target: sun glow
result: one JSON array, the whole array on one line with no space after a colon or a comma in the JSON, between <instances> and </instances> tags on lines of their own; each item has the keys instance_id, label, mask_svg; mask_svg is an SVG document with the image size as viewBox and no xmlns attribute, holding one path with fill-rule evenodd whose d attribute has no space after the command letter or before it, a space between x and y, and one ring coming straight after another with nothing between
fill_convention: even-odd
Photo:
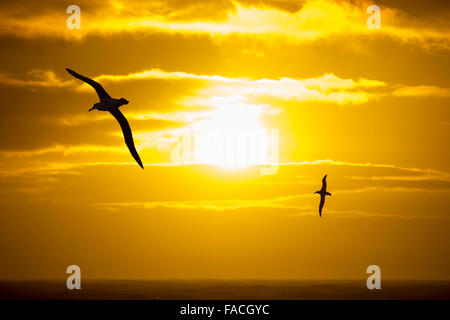
<instances>
[{"instance_id":1,"label":"sun glow","mask_svg":"<svg viewBox=\"0 0 450 320\"><path fill-rule=\"evenodd\" d=\"M216 107L210 114L209 118L198 123L195 128L194 139L194 161L198 163L204 163L216 165L227 168L238 168L247 167L253 165L261 165L269 162L269 145L270 139L268 130L264 128L260 121L260 117L264 107L259 105L251 105L244 103L242 97L236 96L231 97L214 97L210 98L210 104Z\"/></svg>"}]
</instances>

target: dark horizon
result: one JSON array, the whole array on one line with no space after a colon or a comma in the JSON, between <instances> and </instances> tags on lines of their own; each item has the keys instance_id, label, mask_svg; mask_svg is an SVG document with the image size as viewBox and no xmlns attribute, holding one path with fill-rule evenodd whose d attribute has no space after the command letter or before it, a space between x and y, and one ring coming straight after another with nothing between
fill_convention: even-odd
<instances>
[{"instance_id":1,"label":"dark horizon","mask_svg":"<svg viewBox=\"0 0 450 320\"><path fill-rule=\"evenodd\" d=\"M221 300L316 300L320 299L345 300L357 299L361 300L381 300L429 299L450 300L450 281L395 281L383 280L382 285L382 290L368 290L364 280L344 281L340 280L318 281L272 281L268 280L252 281L229 281L207 280L198 281L190 280L153 281L123 280L106 280L102 281L86 280L82 282L80 290L68 290L64 281L40 281L0 282L0 299L36 299L40 300L67 299L82 299L102 300L106 299L133 300Z\"/></svg>"}]
</instances>

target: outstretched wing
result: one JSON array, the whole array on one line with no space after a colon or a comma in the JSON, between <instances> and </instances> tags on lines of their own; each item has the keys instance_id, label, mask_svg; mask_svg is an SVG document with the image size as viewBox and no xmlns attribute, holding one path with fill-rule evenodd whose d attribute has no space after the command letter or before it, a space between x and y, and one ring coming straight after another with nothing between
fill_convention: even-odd
<instances>
[{"instance_id":1,"label":"outstretched wing","mask_svg":"<svg viewBox=\"0 0 450 320\"><path fill-rule=\"evenodd\" d=\"M121 127L124 137L124 139L129 150L133 157L140 166L140 167L144 169L143 165L139 156L135 148L133 139L131 129L127 120L118 108L113 108L108 111L115 117L115 118L119 123Z\"/></svg>"},{"instance_id":2,"label":"outstretched wing","mask_svg":"<svg viewBox=\"0 0 450 320\"><path fill-rule=\"evenodd\" d=\"M323 177L322 182L322 187L321 191L326 191L327 186L326 177L327 179L327 174Z\"/></svg>"},{"instance_id":3,"label":"outstretched wing","mask_svg":"<svg viewBox=\"0 0 450 320\"><path fill-rule=\"evenodd\" d=\"M97 82L89 78L83 76L68 68L66 68L67 72L73 76L87 83L93 87L97 93L100 99L106 98L110 98L109 94L105 91L103 87Z\"/></svg>"},{"instance_id":4,"label":"outstretched wing","mask_svg":"<svg viewBox=\"0 0 450 320\"><path fill-rule=\"evenodd\" d=\"M324 205L325 200L325 196L323 195L321 195L321 198L319 206L319 214L321 217L323 207Z\"/></svg>"}]
</instances>

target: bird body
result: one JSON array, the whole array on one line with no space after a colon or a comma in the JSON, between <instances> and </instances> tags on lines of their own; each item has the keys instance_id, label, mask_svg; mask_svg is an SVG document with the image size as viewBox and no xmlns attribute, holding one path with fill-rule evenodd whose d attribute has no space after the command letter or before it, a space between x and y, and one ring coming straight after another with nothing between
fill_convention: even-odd
<instances>
[{"instance_id":1,"label":"bird body","mask_svg":"<svg viewBox=\"0 0 450 320\"><path fill-rule=\"evenodd\" d=\"M323 215L322 214L322 210L325 202L325 196L331 196L331 193L327 192L326 190L327 186L327 182L326 181L327 175L325 175L322 180L322 186L321 190L315 192L315 194L320 194L321 197L319 207L319 216Z\"/></svg>"},{"instance_id":2,"label":"bird body","mask_svg":"<svg viewBox=\"0 0 450 320\"><path fill-rule=\"evenodd\" d=\"M70 69L66 68L67 72L73 76L87 83L94 88L96 92L100 99L99 103L95 103L89 111L96 109L100 111L109 111L119 123L121 127L124 137L125 142L129 150L133 157L143 170L144 167L141 160L135 148L133 139L131 129L127 120L118 108L130 102L124 98L117 99L110 97L110 96L99 83L89 78L83 76Z\"/></svg>"},{"instance_id":3,"label":"bird body","mask_svg":"<svg viewBox=\"0 0 450 320\"><path fill-rule=\"evenodd\" d=\"M130 103L125 99L123 98L119 99L115 99L110 97L104 97L106 98L100 100L100 102L94 104L94 105L89 111L96 109L102 111L109 111L114 108L118 108L125 104L126 104Z\"/></svg>"}]
</instances>

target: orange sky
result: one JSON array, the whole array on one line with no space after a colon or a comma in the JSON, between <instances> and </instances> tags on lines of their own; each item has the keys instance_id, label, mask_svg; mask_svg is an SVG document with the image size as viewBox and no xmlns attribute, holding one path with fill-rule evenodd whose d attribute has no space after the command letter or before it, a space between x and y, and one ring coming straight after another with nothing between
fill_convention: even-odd
<instances>
[{"instance_id":1,"label":"orange sky","mask_svg":"<svg viewBox=\"0 0 450 320\"><path fill-rule=\"evenodd\" d=\"M65 1L18 1L0 5L0 94L1 98L0 185L0 279L64 278L67 265L78 264L84 277L124 279L203 278L364 278L367 265L378 264L385 278L450 278L449 148L450 102L450 7L445 1L429 3L422 1L377 1L381 9L381 29L368 29L366 8L373 2L308 0L210 1L191 0L149 1L77 1L81 9L81 30L68 30ZM140 169L127 150L118 125L108 113L87 111L98 99L94 91L66 73L66 67L98 80L114 98L125 97L131 103L120 108L130 122L145 170ZM219 133L219 140L194 142L189 163L176 163L173 156L179 137L192 137L200 131L204 138ZM312 193L319 189L323 175L328 173L328 189L333 195L327 199L322 219L318 217L318 196ZM236 134L242 149L220 149L220 139L227 133ZM270 175L261 173L275 159L265 151L276 140L277 167ZM257 140L244 140L247 132L257 133ZM277 139L265 141L270 132L277 132Z\"/></svg>"}]
</instances>

